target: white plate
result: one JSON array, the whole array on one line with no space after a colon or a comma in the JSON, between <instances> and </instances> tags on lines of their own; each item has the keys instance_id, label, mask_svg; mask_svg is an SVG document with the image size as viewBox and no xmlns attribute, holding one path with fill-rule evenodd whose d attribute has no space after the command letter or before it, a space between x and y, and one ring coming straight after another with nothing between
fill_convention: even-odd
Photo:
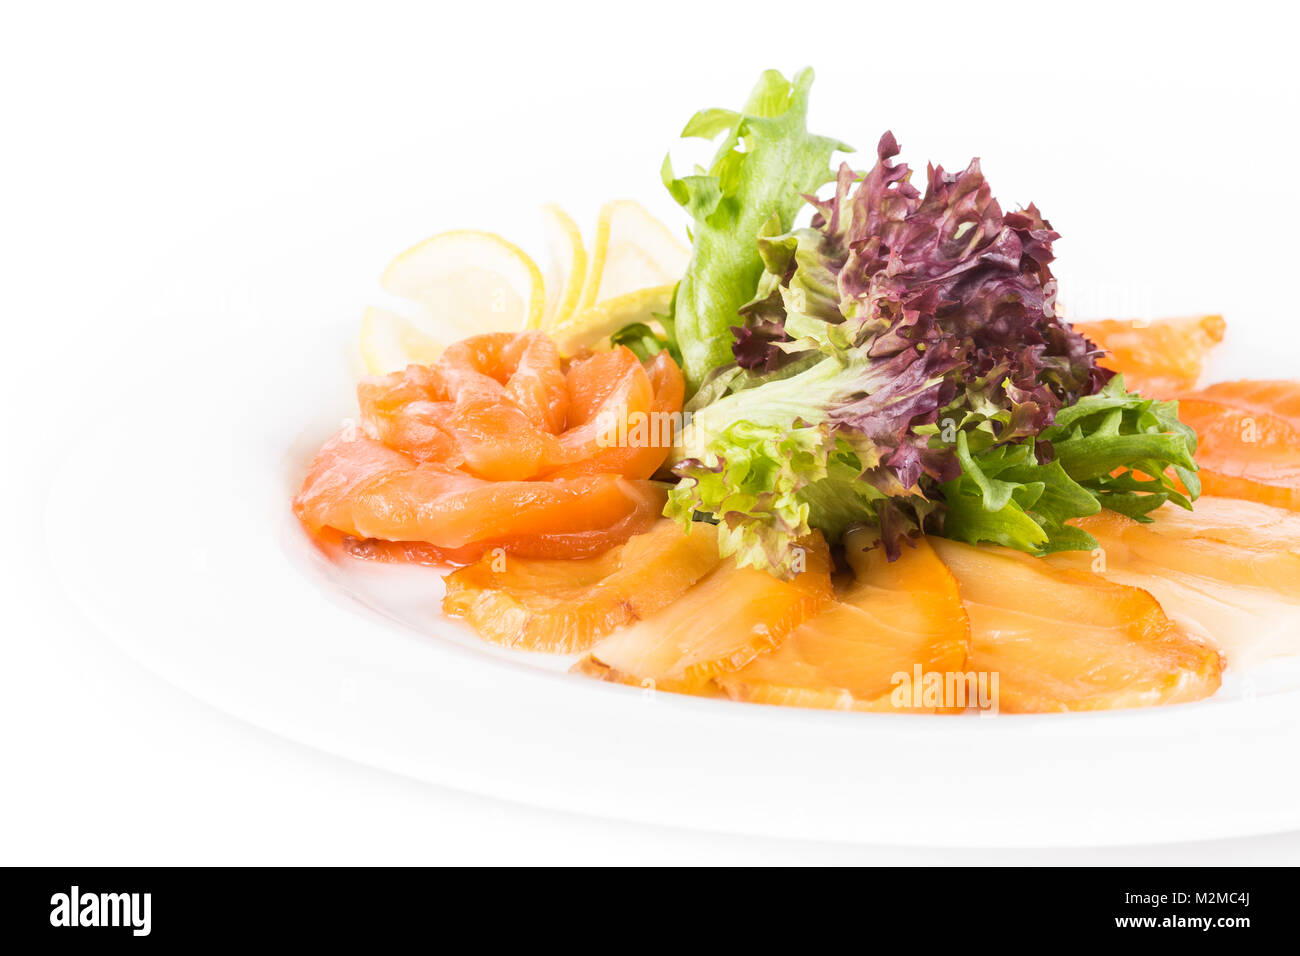
<instances>
[{"instance_id":1,"label":"white plate","mask_svg":"<svg viewBox=\"0 0 1300 956\"><path fill-rule=\"evenodd\" d=\"M297 269L266 269L231 300L243 319L210 326L213 338L192 354L168 355L121 396L105 395L94 411L103 424L53 482L46 514L51 551L68 594L121 647L163 677L232 714L306 744L423 780L550 807L650 822L775 836L925 845L1094 845L1200 839L1300 828L1300 693L1285 672L1250 697L1231 683L1213 700L1192 705L1094 715L953 719L825 713L696 699L598 683L563 673L564 660L506 652L485 644L437 613L440 579L427 569L358 565L342 570L319 558L294 521L287 505L308 455L353 408L343 350L355 333L360 301L337 305L316 247L299 250ZM1233 374L1250 374L1250 353L1219 362ZM316 298L285 290L289 275ZM1285 360L1269 355L1273 373Z\"/></svg>"}]
</instances>

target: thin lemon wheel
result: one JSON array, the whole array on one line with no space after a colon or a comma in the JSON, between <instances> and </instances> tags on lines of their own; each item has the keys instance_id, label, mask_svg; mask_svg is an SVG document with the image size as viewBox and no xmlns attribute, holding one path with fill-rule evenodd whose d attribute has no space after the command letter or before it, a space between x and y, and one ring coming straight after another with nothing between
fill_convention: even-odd
<instances>
[{"instance_id":1,"label":"thin lemon wheel","mask_svg":"<svg viewBox=\"0 0 1300 956\"><path fill-rule=\"evenodd\" d=\"M578 308L587 272L588 258L579 228L571 217L556 204L548 204L541 209L550 259L550 267L546 275L546 303L541 327L548 329L569 319Z\"/></svg>"},{"instance_id":2,"label":"thin lemon wheel","mask_svg":"<svg viewBox=\"0 0 1300 956\"><path fill-rule=\"evenodd\" d=\"M672 231L638 203L630 200L618 200L607 203L599 214L595 239L579 305L580 311L600 302L642 289L676 282L684 272L689 258L689 250L673 235Z\"/></svg>"},{"instance_id":3,"label":"thin lemon wheel","mask_svg":"<svg viewBox=\"0 0 1300 956\"><path fill-rule=\"evenodd\" d=\"M385 309L370 306L363 317L358 345L363 367L368 374L382 375L401 370L412 364L427 365L436 361L443 351L442 343L407 318Z\"/></svg>"},{"instance_id":4,"label":"thin lemon wheel","mask_svg":"<svg viewBox=\"0 0 1300 956\"><path fill-rule=\"evenodd\" d=\"M493 233L468 230L457 230L436 235L404 251L388 267L380 280L385 291L415 303L438 329L447 329L448 339L501 331L516 332L540 327L546 302L543 277L534 261L516 245Z\"/></svg>"}]
</instances>

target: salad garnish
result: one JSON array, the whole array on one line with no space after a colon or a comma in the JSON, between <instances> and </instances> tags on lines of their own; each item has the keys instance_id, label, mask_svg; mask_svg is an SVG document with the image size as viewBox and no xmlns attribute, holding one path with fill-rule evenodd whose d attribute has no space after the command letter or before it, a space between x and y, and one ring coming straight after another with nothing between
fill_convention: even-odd
<instances>
[{"instance_id":1,"label":"salad garnish","mask_svg":"<svg viewBox=\"0 0 1300 956\"><path fill-rule=\"evenodd\" d=\"M694 219L691 261L674 294L665 346L683 359L693 419L676 446L668 513L683 522L715 521L723 554L788 578L794 542L816 529L835 544L852 528L869 527L893 556L909 534L934 533L971 542L990 541L1035 554L1095 547L1093 537L1065 522L1108 508L1140 520L1166 500L1188 508L1197 494L1194 433L1178 422L1177 405L1132 394L1097 361L1101 351L1057 315L1052 245L1060 237L1034 205L1004 213L975 159L960 173L929 166L924 193L915 186L892 132L880 138L875 166L863 174L843 163L834 175L829 158L843 143L806 132L806 113L812 73L806 69L789 82L773 71L764 73L743 111L704 110L689 121L683 135L723 138L710 170L676 179L666 161L663 181ZM834 179L834 194L819 200L813 192ZM795 228L796 217L806 208L810 224Z\"/></svg>"}]
</instances>

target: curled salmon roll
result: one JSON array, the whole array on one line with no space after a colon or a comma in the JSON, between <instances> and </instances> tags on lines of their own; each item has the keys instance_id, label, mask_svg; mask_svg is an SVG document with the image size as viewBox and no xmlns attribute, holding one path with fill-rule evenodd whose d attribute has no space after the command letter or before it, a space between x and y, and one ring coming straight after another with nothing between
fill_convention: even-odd
<instances>
[{"instance_id":1,"label":"curled salmon roll","mask_svg":"<svg viewBox=\"0 0 1300 956\"><path fill-rule=\"evenodd\" d=\"M381 559L468 562L495 548L535 558L583 557L602 552L649 528L664 508L665 490L648 480L666 459L685 392L682 374L667 352L644 364L624 347L564 360L544 332L478 335L450 346L435 364L362 380L358 387L360 425L343 429L317 453L293 506L313 534L344 536L352 553Z\"/></svg>"},{"instance_id":2,"label":"curled salmon roll","mask_svg":"<svg viewBox=\"0 0 1300 956\"><path fill-rule=\"evenodd\" d=\"M661 513L666 497L662 487L646 480L630 480L617 475L597 475L545 481L488 481L436 462L419 462L347 427L319 451L294 502L295 512L311 532L329 529L353 538L397 542L423 542L456 564L473 560L495 547L526 557L580 557L598 553L648 529Z\"/></svg>"}]
</instances>

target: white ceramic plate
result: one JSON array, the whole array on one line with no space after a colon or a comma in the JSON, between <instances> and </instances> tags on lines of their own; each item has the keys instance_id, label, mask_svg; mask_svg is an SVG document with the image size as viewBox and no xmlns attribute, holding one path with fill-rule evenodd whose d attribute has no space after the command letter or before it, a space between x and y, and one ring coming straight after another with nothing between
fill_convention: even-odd
<instances>
[{"instance_id":1,"label":"white ceramic plate","mask_svg":"<svg viewBox=\"0 0 1300 956\"><path fill-rule=\"evenodd\" d=\"M92 441L77 449L52 486L46 515L51 553L72 600L125 650L159 674L215 706L294 740L419 779L549 807L666 824L777 836L899 844L990 845L1092 845L1200 839L1300 828L1300 680L1284 667L1264 676L1247 695L1231 679L1216 699L1193 705L1095 715L953 719L828 713L696 699L598 683L564 673L566 660L501 651L438 615L441 580L431 570L359 564L342 569L322 559L295 523L287 504L311 452L353 409L345 354L363 303L338 304L328 292L328 275L304 248L300 270L269 269L250 280L237 301L263 304L262 313L225 327L213 322L211 338L189 354L160 354L157 367L93 409L101 425ZM286 275L326 291L312 299L285 294ZM1249 375L1250 356L1229 357L1220 367Z\"/></svg>"}]
</instances>

